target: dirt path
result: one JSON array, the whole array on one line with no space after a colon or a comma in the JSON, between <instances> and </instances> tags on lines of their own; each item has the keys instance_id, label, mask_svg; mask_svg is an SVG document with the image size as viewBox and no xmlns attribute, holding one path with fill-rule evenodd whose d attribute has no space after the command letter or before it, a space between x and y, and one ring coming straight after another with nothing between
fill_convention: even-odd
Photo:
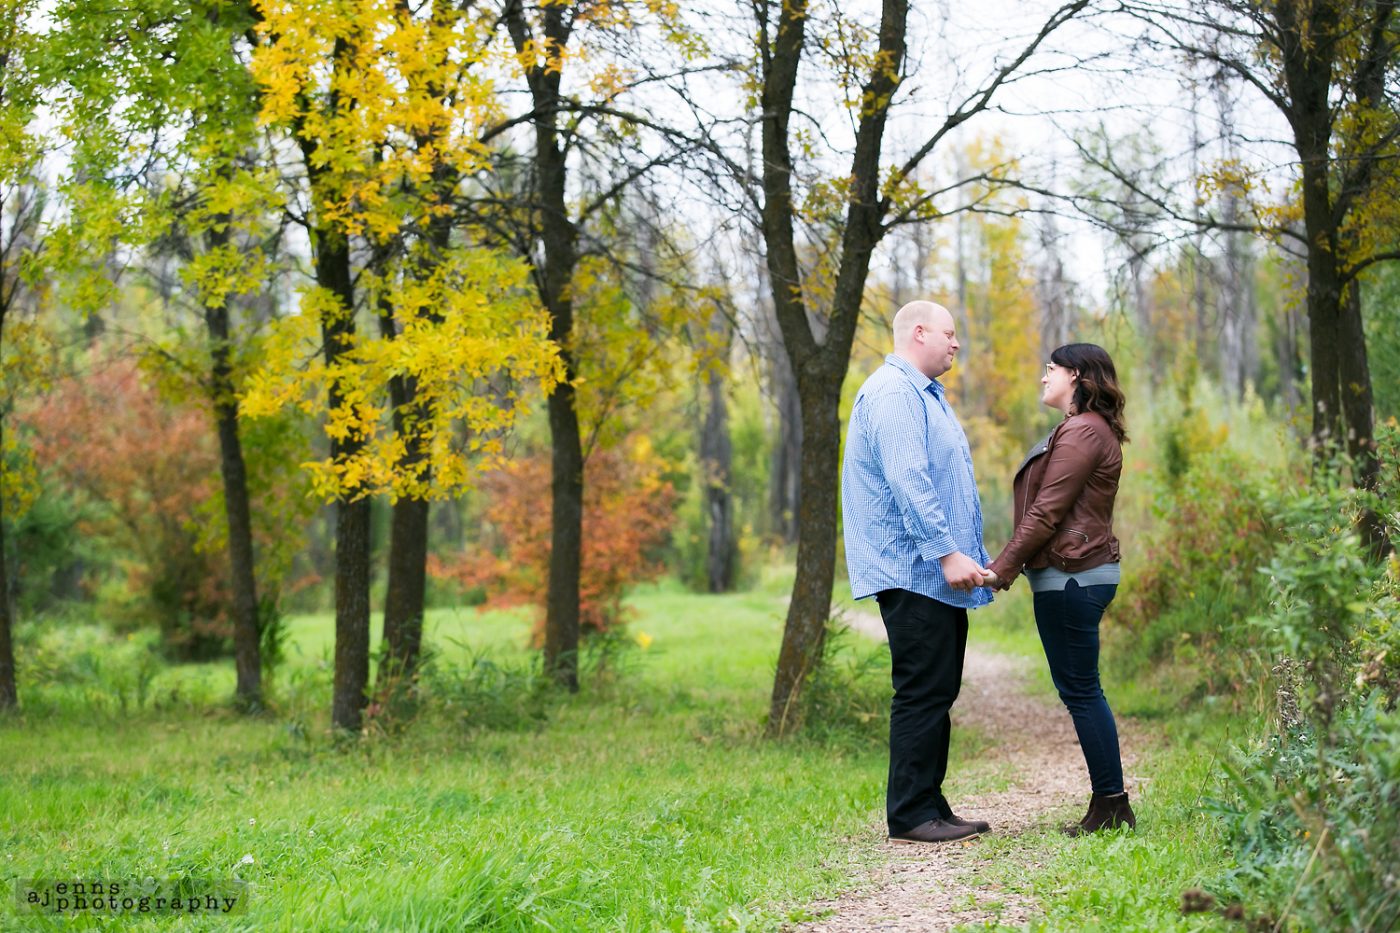
<instances>
[{"instance_id":1,"label":"dirt path","mask_svg":"<svg viewBox=\"0 0 1400 933\"><path fill-rule=\"evenodd\" d=\"M1006 776L1006 789L952 802L961 816L985 818L999 837L1037 831L1080 817L1088 795L1084 764L1069 716L1055 700L1026 695L1028 661L969 648L966 659L963 688L954 710L954 728L974 728L990 741L974 768ZM1039 913L1025 895L998 889L977 876L990 862L978 840L938 845L908 845L885 842L883 820L870 829L875 867L865 882L838 898L809 905L810 913L823 919L797 926L794 930L845 933L864 931L945 931L961 924L1024 924ZM877 615L855 611L847 619L850 627L882 641L886 635ZM1132 775L1135 742L1130 725L1119 720L1129 791L1137 785Z\"/></svg>"}]
</instances>

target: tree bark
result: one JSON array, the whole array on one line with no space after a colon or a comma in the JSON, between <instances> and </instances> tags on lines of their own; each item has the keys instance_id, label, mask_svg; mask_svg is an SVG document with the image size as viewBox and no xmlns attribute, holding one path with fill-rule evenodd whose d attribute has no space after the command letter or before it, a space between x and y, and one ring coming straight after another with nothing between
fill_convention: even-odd
<instances>
[{"instance_id":1,"label":"tree bark","mask_svg":"<svg viewBox=\"0 0 1400 933\"><path fill-rule=\"evenodd\" d=\"M418 664L421 648L426 588L426 565L428 553L430 503L427 499L402 497L392 507L387 589L385 598L384 623L385 658L377 679L381 691L412 678Z\"/></svg>"},{"instance_id":2,"label":"tree bark","mask_svg":"<svg viewBox=\"0 0 1400 933\"><path fill-rule=\"evenodd\" d=\"M361 727L361 713L367 701L369 655L371 500L345 489L336 500L335 602L335 638L332 725L338 729L355 732ZM315 264L317 284L331 291L343 305L336 317L323 320L324 357L330 366L352 345L354 334L354 298L347 239L339 232L321 228L317 235ZM353 436L331 440L331 458L337 460L359 453L364 441ZM337 380L329 387L328 408L333 411L345 404L345 389Z\"/></svg>"},{"instance_id":3,"label":"tree bark","mask_svg":"<svg viewBox=\"0 0 1400 933\"><path fill-rule=\"evenodd\" d=\"M1283 0L1272 10L1278 26L1280 60L1289 103L1284 115L1290 123L1301 164L1308 279L1306 301L1309 319L1313 419L1312 438L1319 449L1343 439L1339 375L1341 282L1338 265L1338 232L1330 187L1332 116L1329 100L1337 27L1337 11L1331 1L1305 5L1301 10L1295 0Z\"/></svg>"},{"instance_id":4,"label":"tree bark","mask_svg":"<svg viewBox=\"0 0 1400 933\"><path fill-rule=\"evenodd\" d=\"M786 545L797 541L797 517L800 506L802 433L801 406L794 376L785 350L779 345L774 348L769 368L777 414L776 436L772 454L769 482L770 525L772 533Z\"/></svg>"},{"instance_id":5,"label":"tree bark","mask_svg":"<svg viewBox=\"0 0 1400 933\"><path fill-rule=\"evenodd\" d=\"M406 496L393 502L384 619L385 664L380 671L381 690L398 682L412 681L420 659L426 596L426 572L431 526L429 501L422 497ZM396 376L389 381L395 431L404 440L406 453L402 464L426 485L433 477L423 434L413 426L427 423L431 413L419 403L417 383L412 377ZM448 204L460 180L460 171L444 160L450 145L439 126L414 134L417 152L432 155L431 179L416 192L434 207ZM424 241L427 250L409 265L408 273L426 281L451 246L454 220L450 213L436 212L427 217ZM393 339L398 331L391 308L380 306L381 331L386 339ZM429 78L419 90L428 97L439 98L449 92L439 80ZM450 7L442 4L433 8L433 16L440 26ZM413 17L411 4L398 0L397 6L405 18ZM423 312L429 320L440 323L442 314L428 309Z\"/></svg>"},{"instance_id":6,"label":"tree bark","mask_svg":"<svg viewBox=\"0 0 1400 933\"><path fill-rule=\"evenodd\" d=\"M706 410L702 428L699 452L703 479L708 530L707 562L707 588L710 593L725 593L733 588L737 558L733 511L732 472L732 445L729 432L725 382L718 369L711 367L705 381ZM711 321L711 329L722 331L721 345L727 349L732 335L728 320L723 313L716 312Z\"/></svg>"},{"instance_id":7,"label":"tree bark","mask_svg":"<svg viewBox=\"0 0 1400 933\"><path fill-rule=\"evenodd\" d=\"M584 477L584 466L573 384L567 381L559 384L547 402L552 445L551 510L551 551L546 609L544 668L554 681L571 691L578 691L578 652L580 640L580 595ZM572 378L572 360L566 363L567 378Z\"/></svg>"},{"instance_id":8,"label":"tree bark","mask_svg":"<svg viewBox=\"0 0 1400 933\"><path fill-rule=\"evenodd\" d=\"M371 500L354 490L342 490L336 498L335 563L335 638L332 719L333 728L356 733L361 727L361 713L368 700L371 520ZM328 365L334 367L340 356L353 346L355 334L355 299L348 239L342 231L319 221L311 229L315 282L337 299L338 308L322 317L323 354ZM318 159L319 142L299 124L295 132L313 195L322 187L328 168ZM330 440L330 453L333 461L356 455L363 447L364 439L354 435ZM333 411L345 405L345 387L334 379L328 389L328 409ZM332 54L333 68L338 71L352 51L346 39L337 37ZM333 113L339 106L338 93L332 90L326 106Z\"/></svg>"},{"instance_id":9,"label":"tree bark","mask_svg":"<svg viewBox=\"0 0 1400 933\"><path fill-rule=\"evenodd\" d=\"M261 630L257 592L251 513L245 458L242 450L232 371L228 307L205 307L204 315L210 338L211 366L211 391L220 450L220 464L224 493L230 575L234 604L234 638L237 704L245 710L254 712L262 707L260 639ZM211 234L211 238L226 238L226 233Z\"/></svg>"},{"instance_id":10,"label":"tree bark","mask_svg":"<svg viewBox=\"0 0 1400 933\"><path fill-rule=\"evenodd\" d=\"M768 715L767 732L770 737L786 736L797 724L797 705L806 680L822 661L834 579L837 523L835 505L838 500L839 454L839 381L824 388L813 378L807 391L802 394L802 421L804 441L801 458L803 502L798 514L798 542L795 579L787 613Z\"/></svg>"},{"instance_id":11,"label":"tree bark","mask_svg":"<svg viewBox=\"0 0 1400 933\"><path fill-rule=\"evenodd\" d=\"M883 235L883 207L879 196L881 146L889 105L897 88L904 57L908 6L906 0L883 0L876 66L865 86L851 169L851 189L830 313L820 340L814 333L804 296L793 236L792 164L788 131L797 72L803 48L806 4L797 0L783 2L774 43L769 44L767 22L760 23L763 57L762 130L764 203L762 217L774 305L786 350L795 375L802 412L803 438L796 577L787 615L770 704L766 733L772 738L787 734L797 723L797 706L805 681L822 660L833 583L837 527L835 507L840 445L839 402L873 251Z\"/></svg>"},{"instance_id":12,"label":"tree bark","mask_svg":"<svg viewBox=\"0 0 1400 933\"><path fill-rule=\"evenodd\" d=\"M1037 232L1044 259L1037 271L1037 293L1041 324L1040 343L1042 357L1048 359L1051 351L1068 342L1071 329L1072 311L1072 294L1059 244L1060 238L1054 222L1054 214L1047 214L1039 219Z\"/></svg>"},{"instance_id":13,"label":"tree bark","mask_svg":"<svg viewBox=\"0 0 1400 933\"><path fill-rule=\"evenodd\" d=\"M580 589L583 529L584 465L574 383L577 373L571 346L574 320L571 287L577 260L577 226L570 216L566 198L567 165L557 126L562 105L560 68L547 65L529 66L526 75L534 108L535 150L533 154L536 238L543 248L543 260L531 256L537 288L550 319L550 338L559 350L565 376L547 401L552 450L551 551L545 622L544 667L548 676L571 691L578 690L578 653L580 630ZM563 51L569 42L574 4L553 4L544 6L542 34L547 48ZM521 0L509 0L503 17L518 52L529 49L532 39Z\"/></svg>"},{"instance_id":14,"label":"tree bark","mask_svg":"<svg viewBox=\"0 0 1400 933\"><path fill-rule=\"evenodd\" d=\"M1340 342L1343 349L1340 362L1341 400L1347 431L1347 449L1352 461L1354 481L1359 488L1377 490L1380 476L1380 465L1374 440L1374 403L1364 331L1360 282L1354 279L1347 288L1342 313ZM1358 528L1369 553L1378 561L1384 559L1392 548L1384 520L1374 509L1366 508L1359 517Z\"/></svg>"},{"instance_id":15,"label":"tree bark","mask_svg":"<svg viewBox=\"0 0 1400 933\"><path fill-rule=\"evenodd\" d=\"M1331 97L1345 27L1341 5L1333 1L1303 4L1288 0L1274 7L1280 38L1281 62L1290 105L1286 111L1302 166L1304 226L1307 241L1308 283L1307 287L1313 400L1312 438L1319 458L1334 450L1344 450L1352 457L1354 481L1363 488L1374 489L1378 473L1374 447L1373 400L1361 313L1359 282L1342 267L1347 245L1344 230L1349 210L1370 188L1379 152L1347 153L1340 166L1333 154L1335 112ZM1386 35L1395 7L1394 2L1375 3L1368 55L1355 76L1360 104L1373 107L1382 103L1391 45ZM1390 545L1381 519L1368 509L1358 526L1372 554L1383 557ZM1332 174L1339 175L1338 190L1332 191Z\"/></svg>"},{"instance_id":16,"label":"tree bark","mask_svg":"<svg viewBox=\"0 0 1400 933\"><path fill-rule=\"evenodd\" d=\"M18 706L16 671L12 637L13 618L11 611L6 548L4 534L4 524L5 514L3 496L3 487L0 487L0 711L12 709ZM0 409L0 450L3 450L4 434L4 412ZM0 315L0 325L4 321Z\"/></svg>"},{"instance_id":17,"label":"tree bark","mask_svg":"<svg viewBox=\"0 0 1400 933\"><path fill-rule=\"evenodd\" d=\"M384 657L377 676L377 686L381 694L412 677L420 656L426 587L426 566L429 542L429 500L420 497L404 496L395 501L391 508L390 544L383 624ZM390 393L395 431L405 442L404 468L415 470L426 458L421 436L410 429L410 422L427 414L414 409L417 396L416 381L410 377L395 376L390 378ZM381 331L386 339L392 339L397 333L391 308L380 307Z\"/></svg>"}]
</instances>

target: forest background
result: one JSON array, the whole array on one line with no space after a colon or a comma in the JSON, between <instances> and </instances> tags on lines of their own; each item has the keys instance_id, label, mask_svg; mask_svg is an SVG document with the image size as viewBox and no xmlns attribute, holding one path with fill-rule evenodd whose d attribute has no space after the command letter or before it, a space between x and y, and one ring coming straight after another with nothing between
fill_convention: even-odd
<instances>
[{"instance_id":1,"label":"forest background","mask_svg":"<svg viewBox=\"0 0 1400 933\"><path fill-rule=\"evenodd\" d=\"M83 800L118 754L133 756L99 807L229 804L187 789L201 763L163 758L182 735L230 747L222 768L277 786L267 755L373 798L374 769L457 754L487 769L492 756L555 775L605 737L630 735L640 760L687 756L666 743L690 733L761 770L840 760L808 794L829 826L749 863L719 867L719 830L652 892L602 908L575 864L499 844L509 812L438 878L435 900L393 872L353 900L290 890L336 869L334 858L287 868L259 920L374 915L389 926L540 925L592 910L590 925L702 927L781 923L802 897L842 882L821 857L869 806L831 788L868 781L882 735L882 673L850 641L836 499L841 430L854 389L888 352L892 311L917 296L952 308L964 348L946 382L972 444L992 552L1010 533L1010 479L1026 448L1053 424L1038 402L1041 366L1054 345L1086 339L1110 349L1128 394L1130 436L1118 524L1128 574L1107 622L1109 663L1140 716L1174 723L1168 755L1205 740L1208 793L1180 787L1182 832L1206 832L1205 864L1172 862L1142 928L1183 921L1175 895L1193 884L1281 925L1344 917L1353 929L1384 929L1400 915L1399 828L1373 818L1400 806L1396 532L1400 390L1396 12L1387 1L1014 4L1004 10L912 9L907 3L425 2L197 3L0 0L0 453L0 737L28 768L3 788L14 878L61 870L224 878L240 839L189 840L180 864L139 854L162 830L74 843L65 800ZM651 877L625 833L595 879ZM1036 648L1014 597L995 616L1016 650ZM592 786L541 778L538 818ZM708 794L737 764L722 757L695 766L686 786ZM148 800L142 776L169 767L191 773ZM57 802L22 822L18 799L37 788ZM450 805L483 820L493 795L481 789ZM694 814L650 816L667 845ZM66 750L94 726L110 736L76 759Z\"/></svg>"}]
</instances>

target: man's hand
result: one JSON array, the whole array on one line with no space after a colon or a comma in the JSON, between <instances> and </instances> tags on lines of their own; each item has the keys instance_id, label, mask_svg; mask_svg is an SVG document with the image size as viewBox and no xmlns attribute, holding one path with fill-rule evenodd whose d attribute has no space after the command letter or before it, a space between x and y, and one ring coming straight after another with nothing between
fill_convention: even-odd
<instances>
[{"instance_id":1,"label":"man's hand","mask_svg":"<svg viewBox=\"0 0 1400 933\"><path fill-rule=\"evenodd\" d=\"M969 591L978 586L984 585L984 571L975 561L961 552L956 551L939 558L945 578L951 587L957 590Z\"/></svg>"},{"instance_id":2,"label":"man's hand","mask_svg":"<svg viewBox=\"0 0 1400 933\"><path fill-rule=\"evenodd\" d=\"M989 568L983 568L983 585L998 590L1003 588L1001 581L995 572Z\"/></svg>"}]
</instances>

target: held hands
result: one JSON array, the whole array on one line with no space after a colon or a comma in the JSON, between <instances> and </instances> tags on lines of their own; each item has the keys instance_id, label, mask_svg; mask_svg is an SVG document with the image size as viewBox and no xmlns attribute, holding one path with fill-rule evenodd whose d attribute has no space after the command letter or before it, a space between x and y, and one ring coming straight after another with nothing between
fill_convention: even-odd
<instances>
[{"instance_id":1,"label":"held hands","mask_svg":"<svg viewBox=\"0 0 1400 933\"><path fill-rule=\"evenodd\" d=\"M946 580L953 589L968 592L979 586L990 586L995 587L1000 583L994 572L980 566L968 556L960 552L953 552L939 559Z\"/></svg>"}]
</instances>

